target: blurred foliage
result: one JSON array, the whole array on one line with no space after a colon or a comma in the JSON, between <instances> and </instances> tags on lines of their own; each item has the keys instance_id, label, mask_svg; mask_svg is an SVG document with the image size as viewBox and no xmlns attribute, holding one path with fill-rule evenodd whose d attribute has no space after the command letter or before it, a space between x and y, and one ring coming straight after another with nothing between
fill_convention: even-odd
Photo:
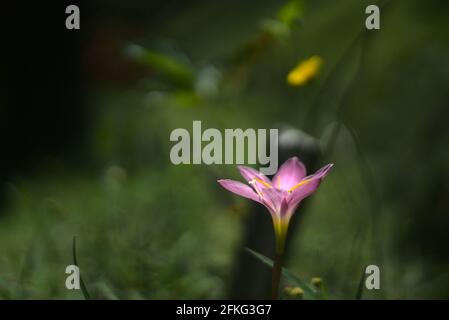
<instances>
[{"instance_id":1,"label":"blurred foliage","mask_svg":"<svg viewBox=\"0 0 449 320\"><path fill-rule=\"evenodd\" d=\"M82 293L65 290L65 267L72 262L72 237L77 236L77 258L84 280L93 298L120 299L225 298L233 270L234 252L240 245L242 220L248 212L247 202L222 192L216 185L215 178L237 176L234 166L174 166L169 161L169 133L176 128L191 128L192 120L202 119L204 126L216 128L273 128L285 123L299 127L319 139L324 151L322 162L331 161L337 165L318 194L311 198L299 232L293 235L292 253L287 262L288 271L306 281L315 277L322 278L328 298L447 298L449 294L448 218L449 170L449 134L447 129L449 66L449 21L440 6L448 6L444 1L392 1L381 13L381 31L363 32L367 1L293 1L279 2L233 1L222 3L196 1L178 11L175 4L153 23L136 13L142 29L125 39L120 52L107 52L106 57L128 58L128 68L140 67L140 73L125 84L111 81L91 81L85 96L89 110L89 134L85 145L89 158L88 165L75 167L52 155L40 162L34 176L14 176L7 184L8 202L0 217L0 298L83 298ZM326 62L314 80L306 86L292 87L285 80L293 65L316 54ZM382 271L382 291L360 291L361 273L367 264L379 264ZM113 17L123 9L132 25L133 12L131 4L99 1ZM286 278L285 286L299 288L308 296L305 286Z\"/></svg>"}]
</instances>

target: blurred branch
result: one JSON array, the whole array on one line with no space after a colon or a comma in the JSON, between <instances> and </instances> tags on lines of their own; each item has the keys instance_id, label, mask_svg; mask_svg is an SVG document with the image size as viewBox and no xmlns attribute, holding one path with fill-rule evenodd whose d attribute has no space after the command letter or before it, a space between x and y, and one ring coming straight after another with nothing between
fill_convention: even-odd
<instances>
[{"instance_id":1,"label":"blurred branch","mask_svg":"<svg viewBox=\"0 0 449 320\"><path fill-rule=\"evenodd\" d=\"M302 23L303 9L303 5L301 0L289 0L282 5L277 12L274 18L264 20L261 26L261 32L247 43L232 56L226 63L229 69L226 76L227 82L240 90L246 83L250 69L269 48L278 40L284 39L289 37L295 25Z\"/></svg>"},{"instance_id":2,"label":"blurred branch","mask_svg":"<svg viewBox=\"0 0 449 320\"><path fill-rule=\"evenodd\" d=\"M303 11L302 0L288 0L280 7L273 18L263 20L261 24L261 29L259 33L240 48L226 61L224 61L225 68L220 72L218 67L211 64L203 69L194 67L166 54L148 49L136 44L130 44L125 49L126 55L133 60L155 72L158 78L164 82L174 86L172 93L192 94L197 98L203 98L215 95L219 92L219 84L222 87L226 85L234 90L241 90L245 85L248 79L251 68L268 49L278 40L284 39L289 37L294 26L301 22ZM205 95L202 89L207 82L212 83L212 88L207 88ZM221 79L221 73L225 73L224 81L217 81ZM206 75L207 81L203 81ZM212 69L215 74L211 74Z\"/></svg>"}]
</instances>

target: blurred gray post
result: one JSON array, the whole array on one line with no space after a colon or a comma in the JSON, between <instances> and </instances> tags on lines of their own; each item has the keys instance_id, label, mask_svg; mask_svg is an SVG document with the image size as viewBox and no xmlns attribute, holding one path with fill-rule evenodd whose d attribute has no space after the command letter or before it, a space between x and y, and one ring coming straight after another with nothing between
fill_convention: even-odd
<instances>
[{"instance_id":1,"label":"blurred gray post","mask_svg":"<svg viewBox=\"0 0 449 320\"><path fill-rule=\"evenodd\" d=\"M245 248L249 248L265 255L270 258L274 258L274 233L271 219L266 209L261 205L254 203L245 222L243 240L239 250L236 255L236 261L234 265L233 276L229 295L231 299L266 299L270 297L271 277L271 269L245 251ZM279 166L290 157L297 156L306 166L309 172L315 169L320 153L319 143L316 139L293 127L281 126L279 133ZM286 261L288 261L289 251L289 244L292 234L298 231L299 222L304 214L305 208L303 203L298 210L291 222L289 229L289 235L287 239L286 256Z\"/></svg>"}]
</instances>

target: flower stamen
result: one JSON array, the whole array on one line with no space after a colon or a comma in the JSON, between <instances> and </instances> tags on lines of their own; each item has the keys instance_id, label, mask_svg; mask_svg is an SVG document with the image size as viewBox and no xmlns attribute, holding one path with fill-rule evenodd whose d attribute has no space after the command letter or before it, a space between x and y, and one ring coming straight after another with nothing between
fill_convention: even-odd
<instances>
[{"instance_id":1,"label":"flower stamen","mask_svg":"<svg viewBox=\"0 0 449 320\"><path fill-rule=\"evenodd\" d=\"M265 198L264 197L263 193L260 191L257 185L257 181L255 177L254 179L250 180L248 183L253 186L254 189L261 199Z\"/></svg>"},{"instance_id":2,"label":"flower stamen","mask_svg":"<svg viewBox=\"0 0 449 320\"><path fill-rule=\"evenodd\" d=\"M268 183L256 177L254 177L251 181L257 182L256 181L262 184L268 188L269 188L273 187Z\"/></svg>"},{"instance_id":3,"label":"flower stamen","mask_svg":"<svg viewBox=\"0 0 449 320\"><path fill-rule=\"evenodd\" d=\"M294 186L287 191L290 192L290 193L299 187L308 183L313 180L311 179L308 179L304 180Z\"/></svg>"}]
</instances>

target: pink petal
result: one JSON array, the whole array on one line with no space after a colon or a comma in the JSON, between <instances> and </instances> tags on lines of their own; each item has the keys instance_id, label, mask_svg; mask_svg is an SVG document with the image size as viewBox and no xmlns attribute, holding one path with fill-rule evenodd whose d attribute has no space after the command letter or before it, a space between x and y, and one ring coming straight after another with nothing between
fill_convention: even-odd
<instances>
[{"instance_id":1,"label":"pink petal","mask_svg":"<svg viewBox=\"0 0 449 320\"><path fill-rule=\"evenodd\" d=\"M320 179L316 179L310 181L294 190L291 194L289 198L289 209L291 210L295 210L301 201L305 198L311 195L318 187L321 181Z\"/></svg>"},{"instance_id":2,"label":"pink petal","mask_svg":"<svg viewBox=\"0 0 449 320\"><path fill-rule=\"evenodd\" d=\"M288 200L289 202L289 211L292 213L303 199L311 195L319 186L321 181L327 174L333 166L333 164L329 164L318 170L315 174L314 174L304 178L303 181L308 180L308 182L292 191Z\"/></svg>"},{"instance_id":3,"label":"pink petal","mask_svg":"<svg viewBox=\"0 0 449 320\"><path fill-rule=\"evenodd\" d=\"M294 186L302 180L306 175L306 169L304 165L297 157L293 157L284 162L274 177L273 176L272 182L275 187L283 190L287 190Z\"/></svg>"},{"instance_id":4,"label":"pink petal","mask_svg":"<svg viewBox=\"0 0 449 320\"><path fill-rule=\"evenodd\" d=\"M289 205L288 201L286 197L284 197L281 204L280 209L280 216L283 217L287 214L289 213Z\"/></svg>"},{"instance_id":5,"label":"pink petal","mask_svg":"<svg viewBox=\"0 0 449 320\"><path fill-rule=\"evenodd\" d=\"M250 181L255 178L257 178L268 183L271 183L270 179L263 174L253 168L245 166L238 166L239 171L242 176L245 180Z\"/></svg>"},{"instance_id":6,"label":"pink petal","mask_svg":"<svg viewBox=\"0 0 449 320\"><path fill-rule=\"evenodd\" d=\"M333 166L332 162L331 164L328 164L320 169L314 174L309 177L311 177L321 179L325 177Z\"/></svg>"},{"instance_id":7,"label":"pink petal","mask_svg":"<svg viewBox=\"0 0 449 320\"><path fill-rule=\"evenodd\" d=\"M222 186L222 187L233 193L255 201L257 202L261 202L260 198L254 191L251 187L238 181L236 181L228 179L224 179L216 181Z\"/></svg>"}]
</instances>

